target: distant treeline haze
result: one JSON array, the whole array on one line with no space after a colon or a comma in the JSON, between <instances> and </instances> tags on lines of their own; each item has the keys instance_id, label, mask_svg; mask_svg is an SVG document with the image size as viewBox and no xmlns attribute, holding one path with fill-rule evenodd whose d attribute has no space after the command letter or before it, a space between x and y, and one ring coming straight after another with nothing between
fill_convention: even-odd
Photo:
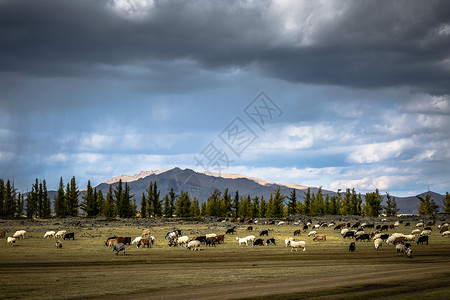
<instances>
[{"instance_id":1,"label":"distant treeline haze","mask_svg":"<svg viewBox=\"0 0 450 300\"><path fill-rule=\"evenodd\" d=\"M282 195L279 188L273 191L267 200L262 196L239 195L239 190L231 193L227 189L223 192L216 190L208 197L206 202L199 204L198 199L189 197L188 192L181 191L178 195L172 189L162 197L156 182L150 182L149 186L142 195L141 208L137 207L135 197L131 192L127 183L120 180L114 190L111 184L105 197L102 192L92 187L89 180L81 202L79 200L80 191L77 186L75 176L65 185L61 177L58 190L52 204L47 189L45 179L40 182L37 178L32 186L31 191L25 195L17 192L10 180L0 179L0 218L17 218L26 216L28 218L42 218L78 216L81 211L88 216L120 217L124 218L137 217L143 218L158 217L201 217L205 216L226 217L257 218L279 218L299 214L310 216L337 215L355 215L375 217L384 214L388 216L396 216L398 212L396 200L387 193L385 205L381 205L383 198L378 189L373 192L366 193L364 198L353 189L346 189L345 193L338 190L336 196L322 195L321 187L316 193L311 193L309 188L303 194L300 201L294 188L289 195ZM431 215L438 212L439 207L428 193L425 197L417 196L419 203L418 215ZM450 213L450 196L447 191L442 210L446 213Z\"/></svg>"}]
</instances>

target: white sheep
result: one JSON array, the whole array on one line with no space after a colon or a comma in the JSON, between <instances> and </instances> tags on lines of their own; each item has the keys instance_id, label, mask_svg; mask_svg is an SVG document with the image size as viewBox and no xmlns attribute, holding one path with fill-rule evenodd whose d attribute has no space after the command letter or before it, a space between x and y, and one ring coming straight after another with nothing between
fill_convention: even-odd
<instances>
[{"instance_id":1,"label":"white sheep","mask_svg":"<svg viewBox=\"0 0 450 300\"><path fill-rule=\"evenodd\" d=\"M24 238L26 233L26 231L24 230L18 230L20 231L16 231L13 236L15 238Z\"/></svg>"},{"instance_id":2,"label":"white sheep","mask_svg":"<svg viewBox=\"0 0 450 300\"><path fill-rule=\"evenodd\" d=\"M11 245L12 245L16 242L16 238L12 237L7 237L7 243Z\"/></svg>"},{"instance_id":3,"label":"white sheep","mask_svg":"<svg viewBox=\"0 0 450 300\"><path fill-rule=\"evenodd\" d=\"M237 242L238 241L240 247L242 245L240 244L246 243L244 244L248 245L248 242L246 238L245 237L243 238L236 237Z\"/></svg>"},{"instance_id":4,"label":"white sheep","mask_svg":"<svg viewBox=\"0 0 450 300\"><path fill-rule=\"evenodd\" d=\"M345 233L349 231L349 229L347 228L343 228L345 229L342 229L340 233L341 233L342 236L346 234Z\"/></svg>"},{"instance_id":5,"label":"white sheep","mask_svg":"<svg viewBox=\"0 0 450 300\"><path fill-rule=\"evenodd\" d=\"M450 231L444 231L442 234L443 237L450 236Z\"/></svg>"},{"instance_id":6,"label":"white sheep","mask_svg":"<svg viewBox=\"0 0 450 300\"><path fill-rule=\"evenodd\" d=\"M421 230L420 232L420 229L415 229L410 233L413 234L420 234Z\"/></svg>"},{"instance_id":7,"label":"white sheep","mask_svg":"<svg viewBox=\"0 0 450 300\"><path fill-rule=\"evenodd\" d=\"M414 241L415 239L415 235L413 234L409 235L405 235L405 241Z\"/></svg>"},{"instance_id":8,"label":"white sheep","mask_svg":"<svg viewBox=\"0 0 450 300\"><path fill-rule=\"evenodd\" d=\"M355 233L355 237L365 234L365 232L363 231L358 231Z\"/></svg>"},{"instance_id":9,"label":"white sheep","mask_svg":"<svg viewBox=\"0 0 450 300\"><path fill-rule=\"evenodd\" d=\"M321 227L320 224L315 224L313 227L313 229L317 229Z\"/></svg>"},{"instance_id":10,"label":"white sheep","mask_svg":"<svg viewBox=\"0 0 450 300\"><path fill-rule=\"evenodd\" d=\"M279 221L281 222L278 222L277 226L280 226L285 224L285 222L283 221Z\"/></svg>"},{"instance_id":11,"label":"white sheep","mask_svg":"<svg viewBox=\"0 0 450 300\"><path fill-rule=\"evenodd\" d=\"M192 240L194 241L190 241L187 246L187 249L194 251L196 250L198 251L201 244L201 242L197 240Z\"/></svg>"},{"instance_id":12,"label":"white sheep","mask_svg":"<svg viewBox=\"0 0 450 300\"><path fill-rule=\"evenodd\" d=\"M398 255L402 255L404 254L406 249L405 245L401 244L397 244L396 247L397 256Z\"/></svg>"},{"instance_id":13,"label":"white sheep","mask_svg":"<svg viewBox=\"0 0 450 300\"><path fill-rule=\"evenodd\" d=\"M141 236L139 236L135 238L132 242L132 244L136 243L137 245L138 243L143 237Z\"/></svg>"},{"instance_id":14,"label":"white sheep","mask_svg":"<svg viewBox=\"0 0 450 300\"><path fill-rule=\"evenodd\" d=\"M380 238L378 238L374 240L374 244L375 248L376 251L381 250L382 244L383 244L383 240Z\"/></svg>"},{"instance_id":15,"label":"white sheep","mask_svg":"<svg viewBox=\"0 0 450 300\"><path fill-rule=\"evenodd\" d=\"M206 234L205 237L208 238L213 237L217 237L217 234L213 233L209 234Z\"/></svg>"},{"instance_id":16,"label":"white sheep","mask_svg":"<svg viewBox=\"0 0 450 300\"><path fill-rule=\"evenodd\" d=\"M250 242L253 243L255 239L255 236L254 235L250 235L245 237L249 243Z\"/></svg>"},{"instance_id":17,"label":"white sheep","mask_svg":"<svg viewBox=\"0 0 450 300\"><path fill-rule=\"evenodd\" d=\"M295 248L295 251L298 251L298 248L302 248L304 252L306 249L306 245L305 241L289 241L287 245L291 247L291 251L293 251Z\"/></svg>"},{"instance_id":18,"label":"white sheep","mask_svg":"<svg viewBox=\"0 0 450 300\"><path fill-rule=\"evenodd\" d=\"M54 238L56 233L55 231L48 231L44 234L44 238L52 237Z\"/></svg>"},{"instance_id":19,"label":"white sheep","mask_svg":"<svg viewBox=\"0 0 450 300\"><path fill-rule=\"evenodd\" d=\"M420 222L416 224L416 227L424 227L424 223L422 222Z\"/></svg>"},{"instance_id":20,"label":"white sheep","mask_svg":"<svg viewBox=\"0 0 450 300\"><path fill-rule=\"evenodd\" d=\"M313 236L314 236L318 233L315 231L311 231L308 233L308 237Z\"/></svg>"},{"instance_id":21,"label":"white sheep","mask_svg":"<svg viewBox=\"0 0 450 300\"><path fill-rule=\"evenodd\" d=\"M289 241L293 241L296 240L292 237L289 237L285 239L285 243L286 247L288 247Z\"/></svg>"},{"instance_id":22,"label":"white sheep","mask_svg":"<svg viewBox=\"0 0 450 300\"><path fill-rule=\"evenodd\" d=\"M432 232L430 231L432 230L423 230L420 234L420 236L430 236Z\"/></svg>"},{"instance_id":23,"label":"white sheep","mask_svg":"<svg viewBox=\"0 0 450 300\"><path fill-rule=\"evenodd\" d=\"M394 227L399 227L400 225L399 221L397 221L394 223Z\"/></svg>"},{"instance_id":24,"label":"white sheep","mask_svg":"<svg viewBox=\"0 0 450 300\"><path fill-rule=\"evenodd\" d=\"M66 230L60 230L62 231L58 231L55 235L55 238L63 238L66 233Z\"/></svg>"},{"instance_id":25,"label":"white sheep","mask_svg":"<svg viewBox=\"0 0 450 300\"><path fill-rule=\"evenodd\" d=\"M177 245L181 246L185 246L187 245L189 241L189 237L187 236L182 236L178 238L177 241Z\"/></svg>"}]
</instances>

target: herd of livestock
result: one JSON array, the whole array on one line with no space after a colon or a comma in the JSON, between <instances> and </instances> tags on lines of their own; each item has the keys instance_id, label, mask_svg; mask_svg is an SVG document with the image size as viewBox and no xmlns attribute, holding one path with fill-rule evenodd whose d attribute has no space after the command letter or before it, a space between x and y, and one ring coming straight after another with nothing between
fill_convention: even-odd
<instances>
[{"instance_id":1,"label":"herd of livestock","mask_svg":"<svg viewBox=\"0 0 450 300\"><path fill-rule=\"evenodd\" d=\"M385 224L363 223L357 222L353 224L345 222L339 224L322 222L312 224L311 219L303 222L298 221L292 224L299 227L293 233L293 237L285 238L284 243L286 247L290 247L291 251L306 250L306 241L302 240L297 241L295 237L305 234L308 238L312 236L312 241L327 241L327 235L320 232L325 228L332 228L339 231L343 239L353 239L348 248L350 252L354 252L356 248L356 242L361 241L373 242L375 250L379 251L384 243L388 245L395 245L396 253L412 259L412 249L411 244L428 244L430 235L436 225L436 221L421 222L411 225L410 221L403 224L405 228L413 227L411 233L406 234L397 232L389 234L387 230L395 230L404 221L397 221L393 224ZM224 243L225 236L237 234L236 226L229 226L224 234L218 234L212 233L190 237L183 234L181 229L175 229L167 233L165 237L168 247L185 247L190 250L199 250L201 246L212 247ZM116 255L121 251L124 255L127 245L135 244L137 248L152 247L156 242L149 229L144 229L141 234L133 239L129 237L114 236L107 238L105 245L112 248ZM250 234L244 237L234 237L238 245L268 246L272 245L276 246L276 239L268 235L274 229L266 229L254 234ZM44 234L44 238L51 238L67 240L75 238L75 233L63 231L48 231ZM0 229L0 238L6 238L7 244L14 245L18 239L23 239L26 235L26 230L18 230L11 236L6 237L6 232ZM450 237L449 225L446 221L436 227L442 237ZM280 226L285 225L285 220L277 223L266 223ZM62 248L61 240L56 240L56 248ZM253 226L248 226L245 230L253 233Z\"/></svg>"}]
</instances>

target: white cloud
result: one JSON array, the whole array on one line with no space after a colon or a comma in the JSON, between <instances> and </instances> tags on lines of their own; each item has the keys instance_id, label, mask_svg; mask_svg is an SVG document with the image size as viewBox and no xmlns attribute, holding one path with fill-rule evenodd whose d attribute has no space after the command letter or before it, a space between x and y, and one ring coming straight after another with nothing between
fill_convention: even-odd
<instances>
[{"instance_id":1,"label":"white cloud","mask_svg":"<svg viewBox=\"0 0 450 300\"><path fill-rule=\"evenodd\" d=\"M405 150L412 146L412 142L407 139L401 139L390 142L382 143L375 143L356 146L356 151L351 152L347 157L347 160L352 163L375 163L383 161L389 159L398 157Z\"/></svg>"}]
</instances>

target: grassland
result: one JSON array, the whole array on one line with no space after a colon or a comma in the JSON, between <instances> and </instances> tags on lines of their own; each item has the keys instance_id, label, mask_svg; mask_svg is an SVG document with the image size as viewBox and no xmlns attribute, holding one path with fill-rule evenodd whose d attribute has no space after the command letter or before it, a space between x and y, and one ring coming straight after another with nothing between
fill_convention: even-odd
<instances>
[{"instance_id":1,"label":"grassland","mask_svg":"<svg viewBox=\"0 0 450 300\"><path fill-rule=\"evenodd\" d=\"M225 243L211 248L202 246L201 251L190 251L182 247L168 247L164 235L175 227L182 229L184 234L191 236L209 233L223 234L230 223L201 223L183 224L169 223L134 225L115 223L74 227L53 220L34 223L9 222L3 226L11 235L14 230L22 229L27 230L28 236L13 247L4 242L0 243L0 279L2 299L108 299L113 295L123 295L125 299L133 298L148 299L350 299L373 298L400 299L447 299L450 294L450 239L441 237L434 226L429 245L413 245L413 259L396 256L394 246L383 245L382 251L374 251L372 242L357 242L356 253L348 253L349 240L345 240L331 228L321 228L318 232L327 234L327 242L314 242L304 234L296 240L306 240L306 251L292 252L284 244L284 239L292 235L297 226L253 225L256 230L271 229L269 237L276 237L277 246L238 246L235 237L248 235L247 224L238 225L237 235L226 235ZM139 235L143 228L150 228L157 241L153 248L138 249L134 246L127 247L126 255L115 255L104 243L107 237L114 235L135 237ZM63 249L56 249L54 239L42 239L46 230L66 229L75 232L76 240L63 241ZM401 225L395 232L410 233L413 228Z\"/></svg>"}]
</instances>

